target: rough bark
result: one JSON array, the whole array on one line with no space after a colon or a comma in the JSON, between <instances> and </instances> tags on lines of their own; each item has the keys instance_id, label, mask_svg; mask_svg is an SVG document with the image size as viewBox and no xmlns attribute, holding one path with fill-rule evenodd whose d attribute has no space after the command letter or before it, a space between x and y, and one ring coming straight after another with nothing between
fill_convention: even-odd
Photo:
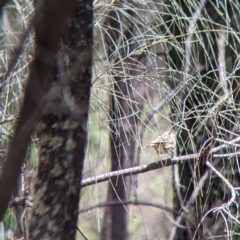
<instances>
[{"instance_id":1,"label":"rough bark","mask_svg":"<svg viewBox=\"0 0 240 240\"><path fill-rule=\"evenodd\" d=\"M75 239L76 229L78 217L78 208L80 196L80 185L85 154L85 145L87 141L87 135L88 113L90 97L91 77L92 43L93 16L92 1L84 1L78 0L73 16L68 22L68 28L67 32L62 40L61 49L58 53L55 65L55 69L54 79L50 80L53 86L48 94L46 103L43 109L43 113L38 128L40 149L38 171L35 188L34 204L29 234L29 239Z\"/></svg>"}]
</instances>

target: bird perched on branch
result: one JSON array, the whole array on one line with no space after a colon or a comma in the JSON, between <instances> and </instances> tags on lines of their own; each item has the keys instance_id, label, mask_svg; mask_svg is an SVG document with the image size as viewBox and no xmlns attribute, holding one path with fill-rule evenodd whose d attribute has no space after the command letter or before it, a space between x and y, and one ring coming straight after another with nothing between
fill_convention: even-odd
<instances>
[{"instance_id":1,"label":"bird perched on branch","mask_svg":"<svg viewBox=\"0 0 240 240\"><path fill-rule=\"evenodd\" d=\"M154 147L158 154L159 155L163 154L167 154L171 156L176 145L176 135L172 127L167 131L163 133L163 135L158 136L155 140L151 141L152 142L143 148Z\"/></svg>"}]
</instances>

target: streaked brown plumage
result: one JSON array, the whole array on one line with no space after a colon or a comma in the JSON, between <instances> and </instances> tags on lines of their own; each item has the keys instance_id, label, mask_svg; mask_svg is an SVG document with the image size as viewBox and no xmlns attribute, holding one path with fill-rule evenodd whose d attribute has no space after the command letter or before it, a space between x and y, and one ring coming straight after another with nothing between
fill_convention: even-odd
<instances>
[{"instance_id":1,"label":"streaked brown plumage","mask_svg":"<svg viewBox=\"0 0 240 240\"><path fill-rule=\"evenodd\" d=\"M173 129L172 128L167 131L162 134L164 135L159 136L149 144L144 147L145 148L150 147L154 147L158 154L158 155L163 154L168 154L171 156L176 145L176 135Z\"/></svg>"}]
</instances>

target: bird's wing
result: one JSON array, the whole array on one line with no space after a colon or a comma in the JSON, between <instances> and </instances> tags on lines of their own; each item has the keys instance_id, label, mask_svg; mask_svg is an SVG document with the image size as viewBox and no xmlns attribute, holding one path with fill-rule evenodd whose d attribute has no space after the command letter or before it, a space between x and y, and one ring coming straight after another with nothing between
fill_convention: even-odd
<instances>
[{"instance_id":1,"label":"bird's wing","mask_svg":"<svg viewBox=\"0 0 240 240\"><path fill-rule=\"evenodd\" d=\"M158 138L150 142L152 143L149 144L156 144L160 143L165 142L163 138L160 136Z\"/></svg>"}]
</instances>

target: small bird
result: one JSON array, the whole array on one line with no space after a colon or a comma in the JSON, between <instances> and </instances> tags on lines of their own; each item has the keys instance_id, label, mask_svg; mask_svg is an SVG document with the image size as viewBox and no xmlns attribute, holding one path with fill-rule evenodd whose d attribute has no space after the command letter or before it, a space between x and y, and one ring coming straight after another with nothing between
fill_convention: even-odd
<instances>
[{"instance_id":1,"label":"small bird","mask_svg":"<svg viewBox=\"0 0 240 240\"><path fill-rule=\"evenodd\" d=\"M162 134L164 135L159 136L149 144L143 148L154 147L157 152L158 155L164 154L168 154L168 155L172 156L173 151L176 145L176 135L172 127L167 131Z\"/></svg>"}]
</instances>

